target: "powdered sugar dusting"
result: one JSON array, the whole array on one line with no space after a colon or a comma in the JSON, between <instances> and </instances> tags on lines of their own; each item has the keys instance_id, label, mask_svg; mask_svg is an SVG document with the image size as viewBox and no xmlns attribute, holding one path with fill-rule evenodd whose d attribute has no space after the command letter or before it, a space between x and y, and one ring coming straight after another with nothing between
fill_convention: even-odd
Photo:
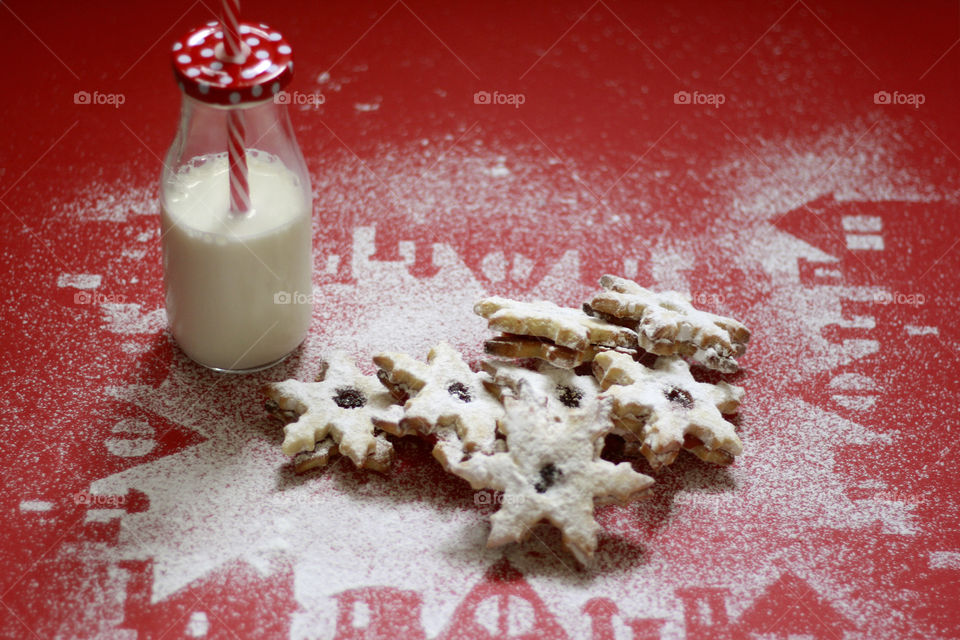
<instances>
[{"instance_id":1,"label":"powdered sugar dusting","mask_svg":"<svg viewBox=\"0 0 960 640\"><path fill-rule=\"evenodd\" d=\"M57 287L71 287L81 289L93 289L98 287L102 280L102 276L98 274L73 274L63 273L58 276L57 283Z\"/></svg>"},{"instance_id":2,"label":"powdered sugar dusting","mask_svg":"<svg viewBox=\"0 0 960 640\"><path fill-rule=\"evenodd\" d=\"M136 216L153 215L159 212L157 191L155 187L141 188L131 188L128 182L118 182L114 184L96 184L89 187L74 200L64 203L57 212L68 218L77 218L86 221L125 222Z\"/></svg>"},{"instance_id":3,"label":"powdered sugar dusting","mask_svg":"<svg viewBox=\"0 0 960 640\"><path fill-rule=\"evenodd\" d=\"M112 333L125 334L131 334L154 333L166 326L166 315L164 309L156 309L145 313L138 303L106 302L101 305L104 322L104 328Z\"/></svg>"},{"instance_id":4,"label":"powdered sugar dusting","mask_svg":"<svg viewBox=\"0 0 960 640\"><path fill-rule=\"evenodd\" d=\"M731 178L727 200L715 202L716 222L704 237L626 240L654 245L651 261L628 255L619 260L637 271L643 285L697 292L695 268L707 248L745 272L762 274L762 297L745 288L708 309L743 319L756 336L742 362L747 371L736 383L747 387L740 432L746 452L734 467L717 468L687 460L658 475L652 502L598 510L604 528L596 570L572 574L554 538L539 529L529 543L494 552L483 547L488 527L470 492L451 477L436 485L435 468L409 468L394 476L356 473L341 461L322 473L291 479L275 433L262 416L257 388L266 379L315 377L322 354L344 348L370 373L372 353L404 350L419 358L441 338L463 351L468 361L480 358L486 323L472 313L473 302L488 294L489 282L528 282L518 297L577 306L595 290L580 280L584 257L579 225L555 237L567 242L542 273L512 254L509 246L492 247L477 270L445 236L397 248L398 259L379 259L378 235L391 233L378 224L354 224L350 230L349 280L328 279L340 263L315 276L314 330L296 357L273 370L244 378L214 378L177 356L162 384L111 387L107 394L203 436L203 442L178 453L127 469L90 485L93 494L123 495L133 487L149 496L149 510L123 514L119 547L102 552L114 560L154 560L153 600L160 600L238 558L267 575L285 558L293 563L298 612L294 614L292 637L332 637L338 593L371 585L397 585L423 594L422 624L429 637L444 630L462 596L502 553L519 569L566 630L579 637L589 634L589 622L579 613L587 596L605 596L644 616L664 618L663 639L685 636L683 587L727 588L730 617L735 618L787 572L803 580L870 637L894 637L910 620L889 621L884 598L901 597L894 592L872 595L836 575L835 548L810 542L819 534L880 527L887 535L917 535L916 506L902 500L853 496L851 480L837 469L837 451L853 446L876 448L897 443L897 430L878 431L796 396L810 379L878 351L870 340L829 341L823 328L857 324L842 312L842 300L869 300L883 287L858 285L810 286L803 282L797 258L831 265L837 258L777 228L776 220L798 204L829 193L839 200L922 200L940 197L903 167L861 176L861 161L889 162L889 137L882 126L861 143L863 157L844 155L858 127L828 132L815 155L776 145L714 169L714 176L751 176L745 181ZM491 181L507 179L489 169L509 165L509 175L531 176L532 163L456 151L432 170L449 178L449 188L431 189L422 201L410 200L413 222L464 206L457 192L479 173ZM163 311L145 311L134 303L103 305L103 330L130 335L162 331ZM929 559L932 566L951 566L956 561L948 552ZM836 386L839 394L853 384L865 389L863 380L844 378ZM410 269L426 261L434 270L428 275L413 275ZM378 185L379 179L359 170L355 180ZM533 196L519 215L537 215ZM473 186L466 203L476 205L479 188ZM766 529L778 531L776 538L759 534ZM106 203L108 220L115 204Z\"/></svg>"}]
</instances>

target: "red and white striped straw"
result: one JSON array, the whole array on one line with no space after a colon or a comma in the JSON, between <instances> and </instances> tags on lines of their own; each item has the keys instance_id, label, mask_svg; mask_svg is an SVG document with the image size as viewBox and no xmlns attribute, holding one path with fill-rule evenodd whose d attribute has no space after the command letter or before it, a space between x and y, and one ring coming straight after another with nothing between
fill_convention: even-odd
<instances>
[{"instance_id":1,"label":"red and white striped straw","mask_svg":"<svg viewBox=\"0 0 960 640\"><path fill-rule=\"evenodd\" d=\"M245 129L242 111L234 109L228 113L228 148L230 203L231 213L247 213L251 208L248 174L244 143ZM224 53L227 58L240 62L244 58L239 29L240 0L222 0L220 21L224 37Z\"/></svg>"},{"instance_id":2,"label":"red and white striped straw","mask_svg":"<svg viewBox=\"0 0 960 640\"><path fill-rule=\"evenodd\" d=\"M224 46L226 56L232 59L238 59L242 57L242 45L240 37L239 28L240 0L222 0L221 9L221 17L220 22L224 37Z\"/></svg>"},{"instance_id":3,"label":"red and white striped straw","mask_svg":"<svg viewBox=\"0 0 960 640\"><path fill-rule=\"evenodd\" d=\"M242 113L236 110L231 110L228 115L228 151L230 198L230 210L235 213L245 213L251 209L248 175L244 144L245 128Z\"/></svg>"}]
</instances>

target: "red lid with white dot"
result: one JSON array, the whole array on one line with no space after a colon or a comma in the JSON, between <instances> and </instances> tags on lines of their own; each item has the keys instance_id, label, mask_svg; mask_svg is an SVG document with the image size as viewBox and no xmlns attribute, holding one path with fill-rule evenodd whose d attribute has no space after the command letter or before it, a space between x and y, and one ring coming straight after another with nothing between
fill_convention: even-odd
<instances>
[{"instance_id":1,"label":"red lid with white dot","mask_svg":"<svg viewBox=\"0 0 960 640\"><path fill-rule=\"evenodd\" d=\"M240 23L239 32L245 54L244 61L231 60L225 53L223 32L220 23L214 21L191 31L175 42L172 48L173 67L179 86L184 93L202 102L227 106L267 99L278 93L291 79L293 70L292 49L280 33L264 24Z\"/></svg>"}]
</instances>

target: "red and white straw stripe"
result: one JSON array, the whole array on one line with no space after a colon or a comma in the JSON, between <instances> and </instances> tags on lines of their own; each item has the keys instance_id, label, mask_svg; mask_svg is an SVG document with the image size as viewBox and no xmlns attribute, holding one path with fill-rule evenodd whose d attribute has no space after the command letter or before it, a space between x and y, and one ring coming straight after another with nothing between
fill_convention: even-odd
<instances>
[{"instance_id":1,"label":"red and white straw stripe","mask_svg":"<svg viewBox=\"0 0 960 640\"><path fill-rule=\"evenodd\" d=\"M233 213L244 213L250 211L251 207L249 184L244 142L245 130L242 111L232 109L228 115L228 145L230 208ZM240 39L239 26L240 0L222 0L221 9L221 25L224 36L224 47L226 56L234 60L243 59L242 43Z\"/></svg>"},{"instance_id":2,"label":"red and white straw stripe","mask_svg":"<svg viewBox=\"0 0 960 640\"><path fill-rule=\"evenodd\" d=\"M232 212L239 213L245 213L251 209L248 175L244 144L245 130L242 111L231 110L228 115L228 152L230 196L230 207Z\"/></svg>"},{"instance_id":3,"label":"red and white straw stripe","mask_svg":"<svg viewBox=\"0 0 960 640\"><path fill-rule=\"evenodd\" d=\"M242 44L239 31L240 0L222 0L221 9L221 26L223 31L225 54L232 59L238 59L242 57Z\"/></svg>"}]
</instances>

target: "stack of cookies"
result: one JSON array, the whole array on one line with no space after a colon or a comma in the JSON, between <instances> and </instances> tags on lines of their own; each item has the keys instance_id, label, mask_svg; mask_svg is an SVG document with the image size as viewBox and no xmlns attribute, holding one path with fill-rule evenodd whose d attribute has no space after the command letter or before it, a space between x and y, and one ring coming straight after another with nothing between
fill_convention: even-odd
<instances>
[{"instance_id":1,"label":"stack of cookies","mask_svg":"<svg viewBox=\"0 0 960 640\"><path fill-rule=\"evenodd\" d=\"M623 503L647 495L654 479L636 471L628 461L615 464L600 457L608 434L623 438L627 454L645 458L654 471L672 463L683 449L711 463L729 464L743 449L733 425L723 417L737 412L744 391L725 382L699 382L692 376L689 361L725 373L736 372L750 334L740 322L693 308L687 297L675 292L654 293L625 278L603 276L600 291L580 309L564 308L548 302L522 302L496 297L480 300L474 308L498 334L485 343L485 351L495 358L483 362L475 372L452 346L443 342L432 348L425 363L400 352L375 355L376 376L364 375L343 352L329 355L319 380L308 384L291 379L266 386L267 409L285 424L284 453L293 456L297 472L320 466L340 452L359 466L384 472L394 457L388 434L394 437L414 435L435 438L434 456L447 471L468 481L473 488L503 491L501 507L492 517L488 547L525 540L534 525L545 520L560 528L565 545L582 564L588 564L596 548L598 528L593 506L611 501Z\"/></svg>"}]
</instances>

